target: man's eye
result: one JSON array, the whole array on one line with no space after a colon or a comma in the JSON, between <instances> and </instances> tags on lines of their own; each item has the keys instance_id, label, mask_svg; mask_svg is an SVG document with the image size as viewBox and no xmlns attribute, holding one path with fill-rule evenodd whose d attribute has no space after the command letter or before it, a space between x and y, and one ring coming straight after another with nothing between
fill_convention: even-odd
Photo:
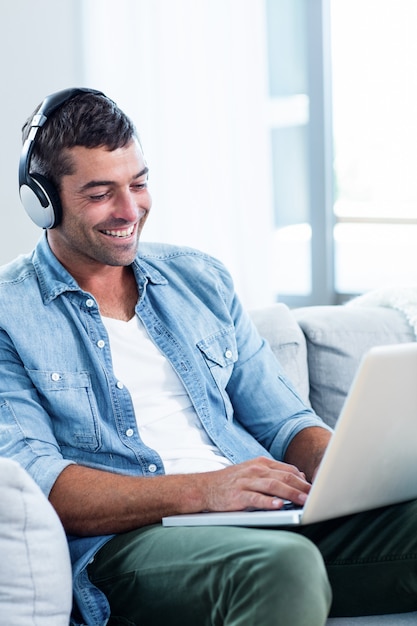
<instances>
[{"instance_id":1,"label":"man's eye","mask_svg":"<svg viewBox=\"0 0 417 626\"><path fill-rule=\"evenodd\" d=\"M144 182L134 184L132 187L136 190L141 190L147 187L148 183L147 181L142 181Z\"/></svg>"},{"instance_id":2,"label":"man's eye","mask_svg":"<svg viewBox=\"0 0 417 626\"><path fill-rule=\"evenodd\" d=\"M90 200L93 201L98 202L104 200L107 196L109 194L105 193L100 194L90 195Z\"/></svg>"}]
</instances>

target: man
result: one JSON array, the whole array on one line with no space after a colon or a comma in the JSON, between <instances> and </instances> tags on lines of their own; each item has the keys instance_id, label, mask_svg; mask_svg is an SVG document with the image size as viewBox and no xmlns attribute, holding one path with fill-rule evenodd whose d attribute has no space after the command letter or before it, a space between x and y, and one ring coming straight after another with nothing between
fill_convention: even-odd
<instances>
[{"instance_id":1,"label":"man","mask_svg":"<svg viewBox=\"0 0 417 626\"><path fill-rule=\"evenodd\" d=\"M71 90L47 98L24 128L24 147L20 169L21 194L31 217L39 197L46 194L53 216L34 252L13 262L0 272L0 453L15 458L27 469L51 500L68 534L74 573L74 624L273 625L323 625L330 608L332 586L335 612L407 611L417 607L415 503L308 527L298 532L236 528L162 528L162 516L186 512L281 508L284 498L302 505L332 433L297 396L265 342L260 338L235 295L231 278L220 262L195 250L152 244L137 245L152 204L147 184L148 170L135 127L109 98L93 90ZM400 575L405 581L405 589L392 588ZM389 527L389 541L378 534Z\"/></svg>"}]
</instances>

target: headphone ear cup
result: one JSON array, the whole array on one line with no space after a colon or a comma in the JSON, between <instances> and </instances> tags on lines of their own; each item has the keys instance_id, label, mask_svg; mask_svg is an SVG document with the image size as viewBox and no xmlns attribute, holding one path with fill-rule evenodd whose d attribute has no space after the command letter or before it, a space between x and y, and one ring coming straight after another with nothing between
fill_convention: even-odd
<instances>
[{"instance_id":1,"label":"headphone ear cup","mask_svg":"<svg viewBox=\"0 0 417 626\"><path fill-rule=\"evenodd\" d=\"M45 229L53 228L59 224L62 214L61 202L57 191L55 187L50 181L40 174L34 173L30 175L30 183L25 183L20 186L20 195L22 203L27 213L34 223L38 226Z\"/></svg>"},{"instance_id":2,"label":"headphone ear cup","mask_svg":"<svg viewBox=\"0 0 417 626\"><path fill-rule=\"evenodd\" d=\"M84 88L70 88L57 92L46 97L39 107L29 123L27 137L24 143L19 163L19 188L21 201L28 215L37 226L45 229L54 228L60 223L62 216L62 207L58 192L54 185L42 175L36 173L30 174L30 166L32 154L38 131L47 121L49 117L69 99L79 94L87 93L106 97L103 93L96 90Z\"/></svg>"}]
</instances>

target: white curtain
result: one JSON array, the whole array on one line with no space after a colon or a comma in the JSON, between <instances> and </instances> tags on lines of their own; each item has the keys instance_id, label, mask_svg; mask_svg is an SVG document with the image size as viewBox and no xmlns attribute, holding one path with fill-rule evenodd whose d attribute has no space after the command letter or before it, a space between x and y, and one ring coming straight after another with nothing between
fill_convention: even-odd
<instances>
[{"instance_id":1,"label":"white curtain","mask_svg":"<svg viewBox=\"0 0 417 626\"><path fill-rule=\"evenodd\" d=\"M196 247L220 258L232 272L238 292L246 306L253 308L271 303L275 298L272 287L270 259L273 234L269 134L268 126L265 10L263 0L89 0L83 4L85 82L90 86L103 90L129 114L137 125L150 170L150 187L153 197L153 212L142 238Z\"/></svg>"}]
</instances>

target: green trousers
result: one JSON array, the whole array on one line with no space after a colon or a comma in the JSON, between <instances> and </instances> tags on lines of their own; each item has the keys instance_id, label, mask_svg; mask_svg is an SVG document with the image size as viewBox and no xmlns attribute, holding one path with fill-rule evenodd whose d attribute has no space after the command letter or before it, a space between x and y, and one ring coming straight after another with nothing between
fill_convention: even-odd
<instances>
[{"instance_id":1,"label":"green trousers","mask_svg":"<svg viewBox=\"0 0 417 626\"><path fill-rule=\"evenodd\" d=\"M112 612L111 625L177 626L323 626L329 613L334 616L348 616L412 611L417 609L417 501L326 522L297 528L262 529L233 527L174 527L150 526L117 536L102 548L89 568L89 577L108 597Z\"/></svg>"}]
</instances>

